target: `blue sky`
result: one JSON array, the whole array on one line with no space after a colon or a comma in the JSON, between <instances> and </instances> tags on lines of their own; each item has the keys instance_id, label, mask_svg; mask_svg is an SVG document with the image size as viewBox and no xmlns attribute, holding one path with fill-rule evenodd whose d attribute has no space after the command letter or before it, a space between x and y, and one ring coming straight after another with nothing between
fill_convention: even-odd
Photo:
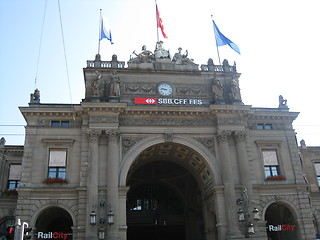
<instances>
[{"instance_id":1,"label":"blue sky","mask_svg":"<svg viewBox=\"0 0 320 240\"><path fill-rule=\"evenodd\" d=\"M296 1L280 0L259 1L255 0L231 0L227 1L207 0L188 1L182 0L157 0L158 5L168 39L164 41L164 47L174 53L179 47L189 51L189 56L198 64L205 64L210 57L218 64L214 35L211 19L212 14L221 32L237 44L241 51L241 56L227 47L219 47L221 59L227 58L231 64L236 60L238 71L242 74L240 80L243 102L254 107L274 108L278 106L278 95L283 95L287 100L291 111L301 112L294 124L298 140L305 139L307 145L320 145L320 114L318 106L320 81L318 71L318 65L320 53L320 44L318 4L317 0ZM98 50L99 10L101 9L110 22L114 44L110 45L106 39L101 42L101 50L102 60L110 60L113 54L118 54L118 60L127 61L134 50L139 52L143 44L153 52L156 40L155 1L149 0L60 0L60 6L68 70L66 70L58 4L58 0L48 0L46 10L40 52L38 71L37 66L41 32L46 0L0 0L0 110L0 137L5 137L8 145L24 144L24 128L25 122L17 107L28 105L30 95L36 87L41 90L41 103L80 103L84 96L83 69L87 60L93 60Z\"/></svg>"}]
</instances>

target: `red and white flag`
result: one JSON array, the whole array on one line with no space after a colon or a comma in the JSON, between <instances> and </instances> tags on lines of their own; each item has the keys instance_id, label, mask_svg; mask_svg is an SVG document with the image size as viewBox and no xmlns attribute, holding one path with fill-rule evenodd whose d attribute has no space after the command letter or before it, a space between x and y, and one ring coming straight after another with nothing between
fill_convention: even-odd
<instances>
[{"instance_id":1,"label":"red and white flag","mask_svg":"<svg viewBox=\"0 0 320 240\"><path fill-rule=\"evenodd\" d=\"M162 34L164 38L168 38L164 31L164 27L162 23L162 18L161 20L160 14L156 3L156 13L157 23L157 27L161 29Z\"/></svg>"}]
</instances>

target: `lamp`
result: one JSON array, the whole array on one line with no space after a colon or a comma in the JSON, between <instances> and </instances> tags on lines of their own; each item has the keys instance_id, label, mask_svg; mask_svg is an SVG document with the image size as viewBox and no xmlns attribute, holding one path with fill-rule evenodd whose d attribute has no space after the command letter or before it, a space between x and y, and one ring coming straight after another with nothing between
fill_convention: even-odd
<instances>
[{"instance_id":1,"label":"lamp","mask_svg":"<svg viewBox=\"0 0 320 240\"><path fill-rule=\"evenodd\" d=\"M238 212L238 218L239 222L241 222L245 221L245 217L244 212L242 209L239 209Z\"/></svg>"},{"instance_id":2,"label":"lamp","mask_svg":"<svg viewBox=\"0 0 320 240\"><path fill-rule=\"evenodd\" d=\"M252 223L250 222L248 223L248 227L247 231L249 235L253 235L254 233L254 227Z\"/></svg>"},{"instance_id":3,"label":"lamp","mask_svg":"<svg viewBox=\"0 0 320 240\"><path fill-rule=\"evenodd\" d=\"M103 227L100 227L98 232L98 236L99 240L104 240L105 238L105 231Z\"/></svg>"},{"instance_id":4,"label":"lamp","mask_svg":"<svg viewBox=\"0 0 320 240\"><path fill-rule=\"evenodd\" d=\"M96 212L94 211L93 210L90 214L90 224L92 225L96 225Z\"/></svg>"},{"instance_id":5,"label":"lamp","mask_svg":"<svg viewBox=\"0 0 320 240\"><path fill-rule=\"evenodd\" d=\"M107 217L108 215L108 223L111 227L112 224L114 224L114 214L112 210L109 211Z\"/></svg>"},{"instance_id":6,"label":"lamp","mask_svg":"<svg viewBox=\"0 0 320 240\"><path fill-rule=\"evenodd\" d=\"M255 207L254 206L253 213L253 219L257 221L260 219L259 212L259 210Z\"/></svg>"}]
</instances>

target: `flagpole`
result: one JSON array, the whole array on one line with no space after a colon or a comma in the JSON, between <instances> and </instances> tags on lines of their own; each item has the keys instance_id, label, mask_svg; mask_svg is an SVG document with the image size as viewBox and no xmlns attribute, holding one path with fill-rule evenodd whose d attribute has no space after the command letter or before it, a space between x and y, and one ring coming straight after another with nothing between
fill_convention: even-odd
<instances>
[{"instance_id":1,"label":"flagpole","mask_svg":"<svg viewBox=\"0 0 320 240\"><path fill-rule=\"evenodd\" d=\"M156 21L157 35L157 42L159 42L159 34L158 19L157 5L157 1L155 0L156 14Z\"/></svg>"},{"instance_id":2,"label":"flagpole","mask_svg":"<svg viewBox=\"0 0 320 240\"><path fill-rule=\"evenodd\" d=\"M218 46L217 39L215 31L215 27L214 30L214 32L216 44L217 53L219 62L219 65L221 65L221 63L219 51ZM211 17L214 25L213 15L211 15Z\"/></svg>"},{"instance_id":3,"label":"flagpole","mask_svg":"<svg viewBox=\"0 0 320 240\"><path fill-rule=\"evenodd\" d=\"M101 29L102 15L102 9L100 9L100 13L99 28L99 33L98 48L98 53L100 56L100 45L101 33Z\"/></svg>"}]
</instances>

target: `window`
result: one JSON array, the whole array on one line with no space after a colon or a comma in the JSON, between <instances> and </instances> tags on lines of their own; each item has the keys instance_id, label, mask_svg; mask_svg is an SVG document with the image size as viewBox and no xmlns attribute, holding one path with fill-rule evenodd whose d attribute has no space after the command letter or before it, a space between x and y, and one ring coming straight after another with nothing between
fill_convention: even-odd
<instances>
[{"instance_id":1,"label":"window","mask_svg":"<svg viewBox=\"0 0 320 240\"><path fill-rule=\"evenodd\" d=\"M263 156L264 165L265 177L276 176L280 175L278 160L277 154L276 150L262 150L262 158Z\"/></svg>"},{"instance_id":2,"label":"window","mask_svg":"<svg viewBox=\"0 0 320 240\"><path fill-rule=\"evenodd\" d=\"M318 185L320 188L320 163L316 163L314 164L317 177Z\"/></svg>"},{"instance_id":3,"label":"window","mask_svg":"<svg viewBox=\"0 0 320 240\"><path fill-rule=\"evenodd\" d=\"M15 164L11 164L13 165L10 165L9 175L8 182L8 188L9 190L13 190L17 188L20 181L20 180L22 165Z\"/></svg>"},{"instance_id":4,"label":"window","mask_svg":"<svg viewBox=\"0 0 320 240\"><path fill-rule=\"evenodd\" d=\"M66 166L67 154L67 150L63 149L50 149L49 158L48 177L49 178L60 178L65 179L66 177Z\"/></svg>"},{"instance_id":5,"label":"window","mask_svg":"<svg viewBox=\"0 0 320 240\"><path fill-rule=\"evenodd\" d=\"M260 123L258 124L257 125L257 129L262 130L269 130L273 129L272 126L272 124L266 124Z\"/></svg>"},{"instance_id":6,"label":"window","mask_svg":"<svg viewBox=\"0 0 320 240\"><path fill-rule=\"evenodd\" d=\"M70 122L68 121L51 121L51 127L68 127L70 126Z\"/></svg>"}]
</instances>

